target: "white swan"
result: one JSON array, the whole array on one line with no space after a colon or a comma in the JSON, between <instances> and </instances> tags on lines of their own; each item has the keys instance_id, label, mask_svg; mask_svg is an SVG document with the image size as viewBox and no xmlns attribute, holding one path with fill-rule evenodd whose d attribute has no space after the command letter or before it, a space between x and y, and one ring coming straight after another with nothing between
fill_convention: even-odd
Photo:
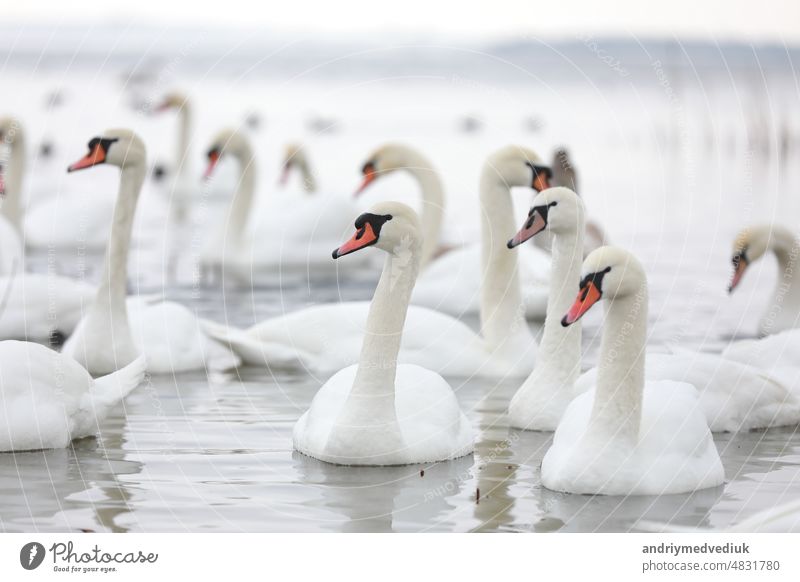
<instances>
[{"instance_id":1,"label":"white swan","mask_svg":"<svg viewBox=\"0 0 800 582\"><path fill-rule=\"evenodd\" d=\"M766 335L800 327L800 285L797 281L797 274L800 267L800 241L792 231L780 225L759 225L741 230L734 242L733 255L734 275L728 291L733 292L741 281L748 266L762 257L770 250L778 260L779 278L772 299L759 325L759 335Z\"/></svg>"},{"instance_id":2,"label":"white swan","mask_svg":"<svg viewBox=\"0 0 800 582\"><path fill-rule=\"evenodd\" d=\"M507 250L504 237L514 230L511 216L506 205L510 205L509 185L531 183L531 170L527 163L531 154L517 148L505 148L488 158L482 173L481 195L488 205L493 197L497 198L499 209L491 212L484 260L486 276L481 291L481 338L455 318L440 312L419 306L409 308L400 354L400 362L418 364L445 375L498 377L527 375L533 367L537 346L525 320L517 269L516 252ZM264 321L244 331L210 322L204 326L208 334L233 350L247 365L305 367L319 373L330 373L357 362L369 308L368 302L344 302L314 306Z\"/></svg>"},{"instance_id":3,"label":"white swan","mask_svg":"<svg viewBox=\"0 0 800 582\"><path fill-rule=\"evenodd\" d=\"M19 234L23 216L23 209L21 204L25 154L24 147L24 132L20 123L12 118L2 118L0 122L0 141L9 147L7 172L4 176L4 193L0 218L0 273L0 290L8 293L6 307L0 314L0 339L20 339L42 341L64 337L72 332L80 319L83 307L89 303L95 289L86 283L52 274L25 273L23 250Z\"/></svg>"},{"instance_id":4,"label":"white swan","mask_svg":"<svg viewBox=\"0 0 800 582\"><path fill-rule=\"evenodd\" d=\"M306 200L273 195L265 201L257 215L253 217L255 205L256 162L249 140L242 132L229 129L222 131L214 138L208 152L209 165L205 175L210 178L219 160L228 155L238 161L241 174L236 192L219 226L209 239L200 259L201 269L207 273L216 273L246 284L263 279L275 280L287 272L314 276L334 274L337 267L328 259L331 248L350 227L345 218L353 211L350 201L338 196L310 197ZM355 269L365 261L361 259L346 267Z\"/></svg>"},{"instance_id":5,"label":"white swan","mask_svg":"<svg viewBox=\"0 0 800 582\"><path fill-rule=\"evenodd\" d=\"M141 357L115 373L95 379L73 359L38 344L18 341L1 341L0 346L0 451L23 451L65 447L74 439L96 434L100 424L112 408L141 383L145 374L145 361Z\"/></svg>"},{"instance_id":6,"label":"white swan","mask_svg":"<svg viewBox=\"0 0 800 582\"><path fill-rule=\"evenodd\" d=\"M541 470L542 482L549 489L574 493L621 495L653 495L686 492L721 485L724 480L724 471L705 418L699 407L697 392L690 384L673 381L645 382L645 352L648 292L645 271L630 253L616 247L601 247L585 259L579 295L563 319L564 326L574 323L595 303L602 298L607 299L606 318L600 357L601 364L595 388L577 397L568 407L555 433L553 444L544 457Z\"/></svg>"},{"instance_id":7,"label":"white swan","mask_svg":"<svg viewBox=\"0 0 800 582\"><path fill-rule=\"evenodd\" d=\"M378 204L358 219L359 233L333 253L335 258L374 245L387 253L385 265L371 304L358 364L343 369L326 382L316 395L309 409L296 424L293 435L295 449L307 455L331 463L347 465L397 465L447 460L467 455L473 451L472 430L449 385L441 376L420 366L397 363L409 300L418 273L422 245L419 222L413 210L399 203L386 202Z\"/></svg>"},{"instance_id":8,"label":"white swan","mask_svg":"<svg viewBox=\"0 0 800 582\"><path fill-rule=\"evenodd\" d=\"M455 249L432 261L421 275L412 297L412 303L443 311L457 316L484 311L487 306L482 298L486 289L494 285L492 271L505 268L502 264L511 260L504 243L515 228L510 188L516 186L543 189L548 186L547 177L551 171L541 164L537 155L526 148L508 146L497 151L487 160L481 175L480 203L481 211L481 243L467 245ZM524 313L528 318L542 318L546 311L550 261L550 255L532 245L525 245L520 250L519 280L521 284Z\"/></svg>"},{"instance_id":9,"label":"white swan","mask_svg":"<svg viewBox=\"0 0 800 582\"><path fill-rule=\"evenodd\" d=\"M547 314L535 368L512 398L508 410L510 427L532 430L554 431L567 407L577 394L575 383L580 373L581 351L581 322L566 327L561 324L561 318L572 304L575 286L579 283L583 257L585 211L583 203L577 195L567 188L557 187L548 189L537 195L524 225L508 244L509 248L514 248L532 238L548 234L552 237L551 244L552 263Z\"/></svg>"},{"instance_id":10,"label":"white swan","mask_svg":"<svg viewBox=\"0 0 800 582\"><path fill-rule=\"evenodd\" d=\"M110 373L136 360L141 352L148 358L148 371L158 373L177 372L206 368L213 353L213 345L201 332L199 322L191 312L181 305L169 302L158 302L152 305L142 300L126 302L127 269L128 253L137 202L146 173L146 151L143 142L130 130L116 129L90 140L88 155L69 167L70 172L106 163L119 167L121 171L119 192L100 285L96 292L95 298L75 332L64 345L64 353L71 355L95 376Z\"/></svg>"},{"instance_id":11,"label":"white swan","mask_svg":"<svg viewBox=\"0 0 800 582\"><path fill-rule=\"evenodd\" d=\"M22 229L22 217L21 184L24 171L24 137L18 121L9 117L1 117L0 122L0 147L6 146L8 151L0 153L0 202L0 275L6 275L16 269L20 271L23 259L23 249L21 237Z\"/></svg>"}]
</instances>

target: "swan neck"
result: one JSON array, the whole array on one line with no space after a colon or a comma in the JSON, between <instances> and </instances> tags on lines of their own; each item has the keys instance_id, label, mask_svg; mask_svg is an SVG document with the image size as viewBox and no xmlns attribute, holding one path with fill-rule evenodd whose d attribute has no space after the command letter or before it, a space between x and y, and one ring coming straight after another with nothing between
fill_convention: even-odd
<instances>
[{"instance_id":1,"label":"swan neck","mask_svg":"<svg viewBox=\"0 0 800 582\"><path fill-rule=\"evenodd\" d=\"M6 171L4 178L6 190L5 196L0 204L0 212L17 231L21 234L24 209L22 199L22 186L25 169L25 144L22 129L17 125L13 140L9 144L9 156Z\"/></svg>"},{"instance_id":2,"label":"swan neck","mask_svg":"<svg viewBox=\"0 0 800 582\"><path fill-rule=\"evenodd\" d=\"M792 233L776 231L770 242L770 247L775 255L779 266L779 277L774 294L773 305L782 305L785 310L794 310L793 316L800 311L800 287L795 276L798 268L798 258L800 258L800 240L796 239Z\"/></svg>"},{"instance_id":3,"label":"swan neck","mask_svg":"<svg viewBox=\"0 0 800 582\"><path fill-rule=\"evenodd\" d=\"M421 229L423 238L420 261L421 268L425 267L433 258L439 245L441 235L445 204L444 190L438 173L427 160L420 156L408 170L417 181L420 188L422 200L422 206L420 218L421 222Z\"/></svg>"},{"instance_id":4,"label":"swan neck","mask_svg":"<svg viewBox=\"0 0 800 582\"><path fill-rule=\"evenodd\" d=\"M552 258L547 309L543 334L539 347L537 368L553 363L560 375L565 376L564 381L573 384L580 372L581 348L581 321L565 328L561 323L562 316L569 310L576 295L580 279L582 264L584 222L581 214L575 232L556 234L553 238L551 253Z\"/></svg>"},{"instance_id":5,"label":"swan neck","mask_svg":"<svg viewBox=\"0 0 800 582\"><path fill-rule=\"evenodd\" d=\"M503 183L497 182L496 176L487 176L495 170L485 170L481 180L480 196L481 210L481 268L482 276L480 314L482 333L489 349L493 351L511 341L531 341L532 337L525 320L525 309L522 299L518 272L517 257L518 249L507 249L506 242L510 235L516 232L509 186Z\"/></svg>"},{"instance_id":6,"label":"swan neck","mask_svg":"<svg viewBox=\"0 0 800 582\"><path fill-rule=\"evenodd\" d=\"M95 306L106 307L113 315L111 321L114 326L121 315L127 324L126 298L127 294L127 265L136 206L145 176L145 165L141 164L122 168L118 195L113 214L111 231L105 258L103 272L97 292Z\"/></svg>"},{"instance_id":7,"label":"swan neck","mask_svg":"<svg viewBox=\"0 0 800 582\"><path fill-rule=\"evenodd\" d=\"M306 161L300 165L300 171L303 182L303 188L306 193L311 194L315 193L317 190L317 186L315 178L313 173L310 167Z\"/></svg>"},{"instance_id":8,"label":"swan neck","mask_svg":"<svg viewBox=\"0 0 800 582\"><path fill-rule=\"evenodd\" d=\"M175 167L178 168L177 175L183 178L189 177L190 172L189 163L190 157L189 150L190 150L192 126L192 111L189 102L185 101L179 110L178 119L178 138L176 148L176 156Z\"/></svg>"},{"instance_id":9,"label":"swan neck","mask_svg":"<svg viewBox=\"0 0 800 582\"><path fill-rule=\"evenodd\" d=\"M623 438L634 444L638 439L641 420L644 383L648 293L646 283L643 279L639 292L609 300L606 307L606 316L601 346L595 398L589 428L599 437Z\"/></svg>"},{"instance_id":10,"label":"swan neck","mask_svg":"<svg viewBox=\"0 0 800 582\"><path fill-rule=\"evenodd\" d=\"M241 172L237 189L229 209L225 227L226 235L238 241L242 240L252 207L255 192L256 164L255 159L251 152L247 152L247 154L240 157Z\"/></svg>"},{"instance_id":11,"label":"swan neck","mask_svg":"<svg viewBox=\"0 0 800 582\"><path fill-rule=\"evenodd\" d=\"M419 269L420 243L417 237L408 236L387 257L369 311L363 343L351 396L367 395L377 398L382 397L394 403L395 378L397 369L397 360L410 299Z\"/></svg>"}]
</instances>

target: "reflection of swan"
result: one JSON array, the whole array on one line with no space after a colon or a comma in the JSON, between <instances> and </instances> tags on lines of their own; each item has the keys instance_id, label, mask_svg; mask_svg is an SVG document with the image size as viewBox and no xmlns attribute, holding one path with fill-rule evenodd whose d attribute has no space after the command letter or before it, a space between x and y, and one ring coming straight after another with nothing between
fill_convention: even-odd
<instances>
[{"instance_id":1,"label":"reflection of swan","mask_svg":"<svg viewBox=\"0 0 800 582\"><path fill-rule=\"evenodd\" d=\"M73 356L93 374L104 374L120 368L144 353L147 357L149 371L158 373L175 372L205 368L211 356L211 342L200 332L198 320L188 309L176 303L158 302L153 305L143 299L135 302L130 310L126 302L127 266L131 235L137 202L145 176L146 151L143 142L128 129L108 130L104 135L90 141L88 155L70 167L70 171L80 170L104 163L115 165L121 169L119 193L101 282L94 300L75 332L64 346L64 352Z\"/></svg>"},{"instance_id":2,"label":"reflection of swan","mask_svg":"<svg viewBox=\"0 0 800 582\"><path fill-rule=\"evenodd\" d=\"M294 448L305 454L331 463L351 465L397 465L438 461L461 457L473 451L473 439L470 424L462 412L450 386L441 376L420 366L397 363L409 299L418 273L422 242L417 214L404 204L380 203L359 218L360 229L354 237L334 252L334 257L343 256L373 244L388 254L385 267L371 304L358 364L341 370L320 388L309 409L300 419L294 429Z\"/></svg>"},{"instance_id":3,"label":"reflection of swan","mask_svg":"<svg viewBox=\"0 0 800 582\"><path fill-rule=\"evenodd\" d=\"M569 405L556 430L553 445L542 462L542 482L548 488L566 492L617 495L648 495L685 492L720 485L724 479L724 471L704 415L698 405L697 391L689 384L672 380L645 383L645 349L648 294L644 269L630 253L616 247L602 247L589 255L584 263L579 295L563 320L564 325L572 324L605 295L608 305L595 390L580 395Z\"/></svg>"},{"instance_id":4,"label":"reflection of swan","mask_svg":"<svg viewBox=\"0 0 800 582\"><path fill-rule=\"evenodd\" d=\"M303 530L316 529L339 532L417 532L452 528L452 520L447 517L455 512L451 499L459 494L473 462L472 458L468 457L431 465L420 465L385 467L353 467L332 465L295 452L292 459L302 482L315 493L315 500L321 497L321 509L325 514L317 517Z\"/></svg>"},{"instance_id":5,"label":"reflection of swan","mask_svg":"<svg viewBox=\"0 0 800 582\"><path fill-rule=\"evenodd\" d=\"M778 262L780 276L771 301L759 325L759 334L766 335L800 327L800 285L796 281L796 275L800 266L798 259L800 252L800 243L794 233L781 225L759 225L742 230L735 239L733 253L734 275L730 287L731 292L738 286L748 266L770 251L774 254Z\"/></svg>"}]
</instances>

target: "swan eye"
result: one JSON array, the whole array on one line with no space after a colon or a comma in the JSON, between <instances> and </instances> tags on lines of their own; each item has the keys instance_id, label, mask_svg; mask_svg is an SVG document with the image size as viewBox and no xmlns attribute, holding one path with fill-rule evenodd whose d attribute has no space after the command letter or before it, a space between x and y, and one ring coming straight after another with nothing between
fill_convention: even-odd
<instances>
[{"instance_id":1,"label":"swan eye","mask_svg":"<svg viewBox=\"0 0 800 582\"><path fill-rule=\"evenodd\" d=\"M366 229L365 227L361 227L356 234L355 239L358 240L359 240L364 236Z\"/></svg>"}]
</instances>

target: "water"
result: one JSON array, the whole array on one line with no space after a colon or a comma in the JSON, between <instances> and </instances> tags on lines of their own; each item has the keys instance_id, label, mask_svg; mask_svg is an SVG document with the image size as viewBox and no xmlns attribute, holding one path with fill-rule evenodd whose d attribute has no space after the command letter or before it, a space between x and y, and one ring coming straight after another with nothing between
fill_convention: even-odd
<instances>
[{"instance_id":1,"label":"water","mask_svg":"<svg viewBox=\"0 0 800 582\"><path fill-rule=\"evenodd\" d=\"M369 149L390 138L416 144L432 157L443 175L449 198L446 234L451 242L470 242L477 236L476 183L481 161L491 149L509 142L526 143L543 152L567 142L576 161L590 215L602 223L613 241L633 249L647 268L651 289L649 346L656 351L673 344L717 352L728 338L752 335L777 271L771 260L753 267L735 297L726 296L732 236L751 222L775 219L796 225L800 179L795 141L784 151L777 136L781 126L795 132L798 120L784 106L797 92L787 76L773 75L754 90L749 76L705 81L683 77L676 105L655 76L647 82L551 86L527 78L532 85L490 86L475 79L373 80L369 83L261 82L257 80L180 79L198 98L193 164L199 170L208 136L220 126L241 122L240 113L260 104L268 129L252 136L259 150L261 190L272 193L282 139L304 139L324 189L347 194L358 182L358 169ZM794 428L715 436L727 474L725 486L688 495L626 498L565 495L541 488L539 467L552 435L508 429L504 411L517 383L450 379L478 437L474 455L453 462L394 468L350 468L327 465L291 451L291 429L324 379L302 374L244 369L153 377L110 416L98 438L82 439L68 449L0 455L0 531L635 531L640 518L701 527L723 527L800 494L800 437ZM87 202L115 191L116 172L101 171L66 177L62 168L85 153L85 142L106 126L131 125L145 136L153 160L169 159L173 120L146 117L129 110L125 95L107 71L59 77L69 99L63 109L41 112L34 96L43 94L55 78L6 70L5 78L20 89L6 96L7 108L26 121L32 146L45 137L56 139L57 155L54 161L32 160L26 194L34 203L37 196L83 191ZM193 285L185 279L162 289L169 298L186 303L204 317L244 325L316 302L370 297L372 277L340 278L310 286L300 282L248 292ZM159 244L144 244L139 230L131 287L144 293L161 289ZM365 207L383 197L416 202L416 187L402 175L380 182L361 202ZM319 111L341 120L341 131L327 136L304 130L303 117ZM590 312L585 329L585 367L595 362L602 317ZM482 132L468 136L457 132L457 116L473 112L487 122ZM759 137L753 127L763 123L755 99L770 94L773 130ZM142 231L168 236L156 205ZM548 121L542 130L531 134L520 121L533 112ZM53 256L36 252L29 257L29 268L46 269ZM76 271L70 255L56 257L58 272ZM143 205L158 199L156 186L147 184ZM89 278L97 276L97 257L90 257ZM530 195L516 199L523 213ZM80 107L90 98L94 110Z\"/></svg>"}]
</instances>

